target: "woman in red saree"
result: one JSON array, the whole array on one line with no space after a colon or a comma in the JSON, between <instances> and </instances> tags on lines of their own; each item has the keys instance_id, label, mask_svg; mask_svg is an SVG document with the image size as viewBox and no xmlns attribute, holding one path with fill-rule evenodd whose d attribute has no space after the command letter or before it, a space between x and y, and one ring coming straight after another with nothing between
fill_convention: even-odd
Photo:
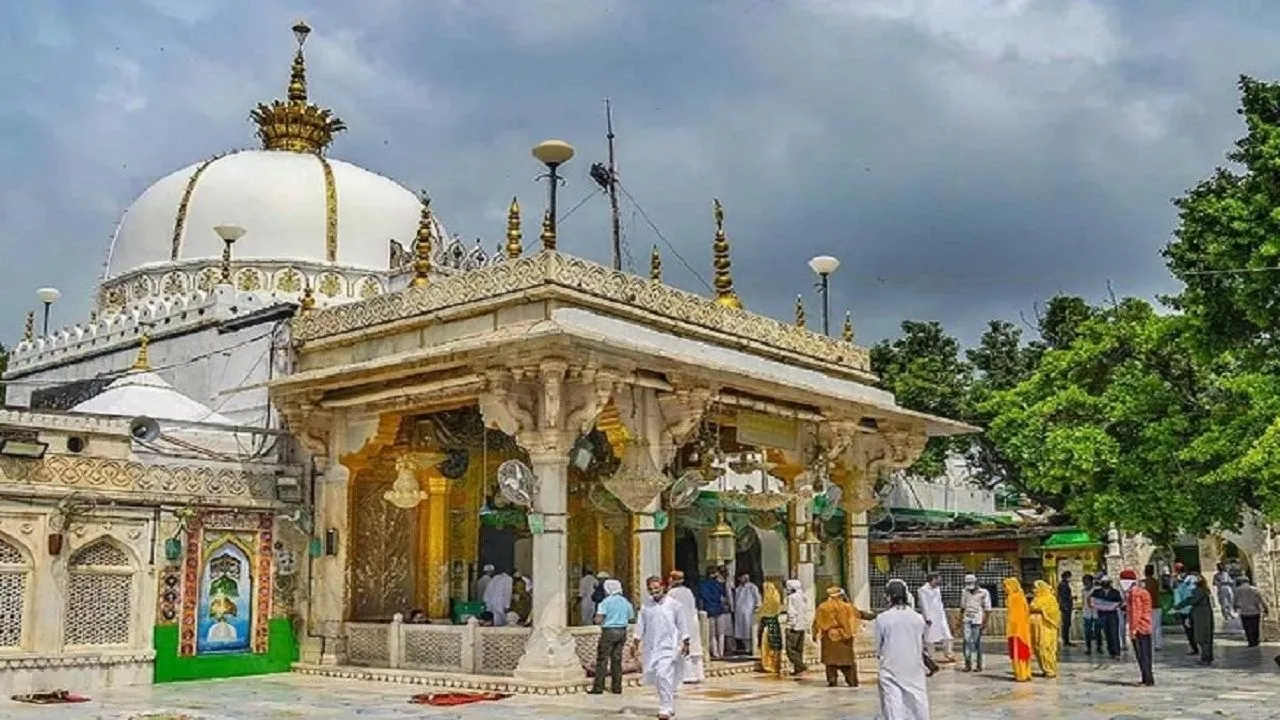
<instances>
[{"instance_id":1,"label":"woman in red saree","mask_svg":"<svg viewBox=\"0 0 1280 720\"><path fill-rule=\"evenodd\" d=\"M1019 580L1015 578L1006 578L1003 582L1007 617L1006 633L1015 682L1028 682L1032 678L1031 661L1032 655L1030 609L1028 601Z\"/></svg>"}]
</instances>

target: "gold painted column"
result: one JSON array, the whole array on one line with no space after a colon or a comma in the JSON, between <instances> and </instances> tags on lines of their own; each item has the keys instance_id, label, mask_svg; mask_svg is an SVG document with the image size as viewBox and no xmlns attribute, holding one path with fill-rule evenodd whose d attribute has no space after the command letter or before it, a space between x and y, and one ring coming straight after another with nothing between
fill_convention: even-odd
<instances>
[{"instance_id":1,"label":"gold painted column","mask_svg":"<svg viewBox=\"0 0 1280 720\"><path fill-rule=\"evenodd\" d=\"M449 509L450 503L449 482L433 464L423 472L423 487L427 496L419 506L419 528L420 546L418 556L418 584L420 600L429 618L434 619L448 618L450 614L450 602Z\"/></svg>"}]
</instances>

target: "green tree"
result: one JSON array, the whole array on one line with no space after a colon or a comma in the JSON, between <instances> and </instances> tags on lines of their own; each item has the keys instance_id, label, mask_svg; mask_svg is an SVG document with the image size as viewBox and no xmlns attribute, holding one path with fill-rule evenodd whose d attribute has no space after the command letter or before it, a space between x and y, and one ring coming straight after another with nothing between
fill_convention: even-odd
<instances>
[{"instance_id":1,"label":"green tree","mask_svg":"<svg viewBox=\"0 0 1280 720\"><path fill-rule=\"evenodd\" d=\"M1171 305L1185 313L1195 326L1201 351L1212 354L1226 350L1241 350L1274 363L1280 353L1280 273L1275 270L1280 264L1280 84L1259 81L1242 75L1238 84L1241 98L1238 112L1245 119L1246 133L1226 156L1238 169L1217 168L1212 175L1173 201L1179 212L1179 224L1172 239L1163 250L1169 270L1185 285L1181 293L1168 299Z\"/></svg>"},{"instance_id":2,"label":"green tree","mask_svg":"<svg viewBox=\"0 0 1280 720\"><path fill-rule=\"evenodd\" d=\"M1012 389L996 392L982 407L993 418L987 430L994 445L1021 471L1020 480L1035 494L1061 499L1058 508L1086 527L1099 531L1112 522L1165 542L1183 531L1198 533L1214 526L1237 526L1241 515L1241 488L1225 476L1210 476L1194 450L1219 390L1188 353L1188 323L1178 315L1160 315L1142 300L1126 299L1113 307L1095 311L1076 327L1076 337L1065 347L1047 350L1032 376Z\"/></svg>"},{"instance_id":3,"label":"green tree","mask_svg":"<svg viewBox=\"0 0 1280 720\"><path fill-rule=\"evenodd\" d=\"M973 369L962 359L958 340L946 333L939 322L904 321L901 325L902 336L877 343L870 350L872 369L881 377L883 386L894 394L899 404L909 409L957 419L964 419ZM943 472L946 453L955 447L956 442L943 438L934 438L910 471L926 477L935 477Z\"/></svg>"}]
</instances>

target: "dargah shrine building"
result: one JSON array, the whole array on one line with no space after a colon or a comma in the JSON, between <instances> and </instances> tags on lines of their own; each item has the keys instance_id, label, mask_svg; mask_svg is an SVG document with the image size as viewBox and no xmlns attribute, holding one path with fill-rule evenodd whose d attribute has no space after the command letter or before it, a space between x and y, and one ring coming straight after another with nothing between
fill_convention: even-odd
<instances>
[{"instance_id":1,"label":"dargah shrine building","mask_svg":"<svg viewBox=\"0 0 1280 720\"><path fill-rule=\"evenodd\" d=\"M636 598L644 577L723 563L762 582L798 578L813 597L828 585L843 585L858 604L870 608L867 520L878 478L915 461L929 437L970 433L976 428L900 408L878 383L847 319L840 338L750 312L733 289L728 213L709 202L706 247L716 293L708 298L664 284L656 250L647 276L629 274L558 252L555 217L538 209L527 222L516 200L490 243L452 239L428 202L392 180L330 156L333 139L346 126L332 111L312 103L302 47L310 29L301 23L286 95L250 111L262 147L203 159L157 180L123 213L90 316L68 327L39 329L32 314L10 357L0 418L0 693L29 692L291 671L477 687L498 681L515 690L558 691L584 686L583 664L594 660L597 628L580 625L572 604L584 569L607 570ZM502 627L478 626L472 588L485 564L524 575L532 587L524 622ZM553 166L568 147L551 141L539 147ZM408 623L411 610L422 610L429 622Z\"/></svg>"}]
</instances>

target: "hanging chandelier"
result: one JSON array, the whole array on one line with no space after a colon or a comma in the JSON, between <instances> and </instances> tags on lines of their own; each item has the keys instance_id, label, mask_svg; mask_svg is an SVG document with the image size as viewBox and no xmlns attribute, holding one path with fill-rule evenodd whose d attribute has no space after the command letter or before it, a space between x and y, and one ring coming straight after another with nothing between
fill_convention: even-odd
<instances>
[{"instance_id":1,"label":"hanging chandelier","mask_svg":"<svg viewBox=\"0 0 1280 720\"><path fill-rule=\"evenodd\" d=\"M391 488L383 494L384 500L401 509L410 509L416 507L429 494L421 488L417 478L417 471L424 466L431 467L446 459L446 454L435 452L416 452L402 454L395 462L397 476Z\"/></svg>"},{"instance_id":2,"label":"hanging chandelier","mask_svg":"<svg viewBox=\"0 0 1280 720\"><path fill-rule=\"evenodd\" d=\"M653 462L648 441L637 438L628 438L618 469L611 475L601 479L601 484L625 507L632 513L640 513L650 506L673 481L660 471Z\"/></svg>"}]
</instances>

